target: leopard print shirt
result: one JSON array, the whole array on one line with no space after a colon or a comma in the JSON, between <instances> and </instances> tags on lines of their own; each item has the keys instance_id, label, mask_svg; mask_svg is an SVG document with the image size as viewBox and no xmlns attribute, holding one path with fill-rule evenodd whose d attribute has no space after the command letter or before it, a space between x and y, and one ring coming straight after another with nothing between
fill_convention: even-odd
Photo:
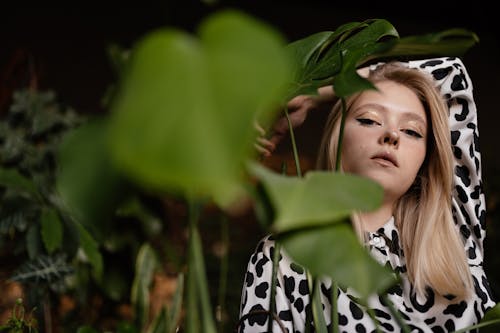
<instances>
[{"instance_id":1,"label":"leopard print shirt","mask_svg":"<svg viewBox=\"0 0 500 333\"><path fill-rule=\"evenodd\" d=\"M452 200L452 209L455 222L465 242L465 248L473 280L475 294L465 302L435 296L431 290L425 297L416 296L406 274L405 258L399 242L398 232L393 218L375 232L368 233L367 247L374 258L383 265L390 265L395 271L400 273L401 283L390 290L387 296L399 311L412 332L451 332L478 323L486 311L496 305L483 268L483 241L485 237L485 201L481 180L481 171L476 109L471 82L465 67L459 58L444 57L406 62L407 66L431 73L448 104L453 153L455 158L454 173L454 190ZM249 261L243 286L240 309L240 318L247 315L240 323L238 332L267 332L268 316L265 312L249 315L254 310L269 310L273 250L275 243L270 234L260 241ZM304 269L298 265L282 250L278 266L276 296L276 314L288 333L306 331L307 312L311 310L307 275ZM340 332L374 332L377 328L365 308L356 302L354 295L349 289L338 288L338 319ZM401 327L392 315L383 299L375 295L368 300L380 328L385 332L401 332ZM331 326L331 279L322 279L320 296L326 324ZM273 332L282 332L277 320L273 320Z\"/></svg>"}]
</instances>

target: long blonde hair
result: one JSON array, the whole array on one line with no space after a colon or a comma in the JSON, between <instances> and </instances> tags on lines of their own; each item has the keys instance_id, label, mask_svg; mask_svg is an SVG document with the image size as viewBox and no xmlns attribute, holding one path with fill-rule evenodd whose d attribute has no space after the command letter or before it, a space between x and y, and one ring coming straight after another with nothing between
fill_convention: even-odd
<instances>
[{"instance_id":1,"label":"long blonde hair","mask_svg":"<svg viewBox=\"0 0 500 333\"><path fill-rule=\"evenodd\" d=\"M417 94L425 109L430 122L426 157L412 186L397 202L393 213L406 260L408 278L419 295L426 295L426 289L430 287L433 291L442 296L453 295L460 299L468 298L473 285L463 241L454 223L451 206L451 197L453 182L453 158L448 120L448 109L442 96L435 86L433 80L428 74L418 70L405 67L398 63L391 62L377 66L375 70L370 71L368 79L373 83L388 80L404 85ZM341 105L339 100L328 117L319 151L317 165L321 169L335 170L335 165L341 114ZM352 220L357 233L362 238L362 223L356 214ZM357 93L346 99L346 113L361 94Z\"/></svg>"}]
</instances>

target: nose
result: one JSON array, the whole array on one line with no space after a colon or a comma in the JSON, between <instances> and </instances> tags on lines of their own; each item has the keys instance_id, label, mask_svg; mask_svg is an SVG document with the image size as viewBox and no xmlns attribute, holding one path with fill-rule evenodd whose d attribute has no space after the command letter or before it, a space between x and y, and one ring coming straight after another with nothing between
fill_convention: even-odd
<instances>
[{"instance_id":1,"label":"nose","mask_svg":"<svg viewBox=\"0 0 500 333\"><path fill-rule=\"evenodd\" d=\"M397 131L393 130L386 130L383 134L380 139L380 143L382 144L386 144L393 145L397 147L399 143L399 134Z\"/></svg>"}]
</instances>

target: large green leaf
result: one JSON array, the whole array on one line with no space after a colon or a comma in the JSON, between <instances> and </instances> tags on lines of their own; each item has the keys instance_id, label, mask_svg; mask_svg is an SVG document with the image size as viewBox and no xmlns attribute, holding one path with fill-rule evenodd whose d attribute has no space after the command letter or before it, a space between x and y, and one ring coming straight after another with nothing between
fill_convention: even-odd
<instances>
[{"instance_id":1,"label":"large green leaf","mask_svg":"<svg viewBox=\"0 0 500 333\"><path fill-rule=\"evenodd\" d=\"M288 99L300 94L315 94L318 87L334 83L338 97L344 97L356 92L371 88L367 82L356 74L356 69L365 64L376 59L385 60L403 58L422 58L432 56L460 56L477 43L479 39L476 34L466 29L455 28L433 33L400 37L395 27L385 19L371 19L360 22L349 22L337 28L334 32L328 31L319 32L294 41L287 46L287 50L294 60L294 79L287 93Z\"/></svg>"},{"instance_id":2,"label":"large green leaf","mask_svg":"<svg viewBox=\"0 0 500 333\"><path fill-rule=\"evenodd\" d=\"M351 22L341 26L333 32L320 32L291 43L287 47L287 51L295 57L294 80L288 92L288 98L300 94L314 94L318 87L332 83L334 77L341 72L355 73L356 67L366 56L389 49L399 36L395 28L388 21L381 19L374 19L361 22ZM356 91L371 87L366 84L360 85L355 81L350 83L354 86L350 89ZM362 83L367 80L356 80ZM336 92L340 97L344 96Z\"/></svg>"},{"instance_id":3,"label":"large green leaf","mask_svg":"<svg viewBox=\"0 0 500 333\"><path fill-rule=\"evenodd\" d=\"M258 164L251 164L250 171L261 180L268 193L276 212L273 228L278 231L284 231L297 228L323 224L329 224L347 217L354 211L366 211L376 209L381 203L383 193L381 186L371 180L354 175L337 173L329 171L310 171L303 178L280 175Z\"/></svg>"},{"instance_id":4,"label":"large green leaf","mask_svg":"<svg viewBox=\"0 0 500 333\"><path fill-rule=\"evenodd\" d=\"M84 225L98 241L102 241L111 230L112 217L118 202L125 193L121 177L112 164L109 157L107 123L106 119L95 118L72 132L68 133L61 145L58 157L59 169L56 186L64 206L78 222Z\"/></svg>"},{"instance_id":5,"label":"large green leaf","mask_svg":"<svg viewBox=\"0 0 500 333\"><path fill-rule=\"evenodd\" d=\"M219 204L223 205L234 199L240 188L242 164L254 154L253 144L255 139L254 122L256 118L269 120L283 97L290 74L289 60L285 51L283 38L268 26L242 13L231 11L222 11L208 18L200 27L199 38L181 31L169 28L161 29L150 33L140 40L132 52L128 70L113 108L111 125L112 155L118 165L135 180L150 188L213 197Z\"/></svg>"},{"instance_id":6,"label":"large green leaf","mask_svg":"<svg viewBox=\"0 0 500 333\"><path fill-rule=\"evenodd\" d=\"M378 292L383 292L397 281L391 270L379 264L370 255L361 245L351 226L344 223L340 223L330 226L304 230L290 234L282 239L282 243L287 253L298 263L304 266L315 276L329 276L341 286L353 288L364 301L372 294Z\"/></svg>"},{"instance_id":7,"label":"large green leaf","mask_svg":"<svg viewBox=\"0 0 500 333\"><path fill-rule=\"evenodd\" d=\"M457 28L453 28L438 32L404 37L400 38L398 42L390 49L384 52L374 54L366 58L365 62L375 59L382 58L388 59L403 56L408 59L413 58L421 59L425 57L438 56L463 56L468 50L479 42L479 38L476 33L466 29Z\"/></svg>"}]
</instances>

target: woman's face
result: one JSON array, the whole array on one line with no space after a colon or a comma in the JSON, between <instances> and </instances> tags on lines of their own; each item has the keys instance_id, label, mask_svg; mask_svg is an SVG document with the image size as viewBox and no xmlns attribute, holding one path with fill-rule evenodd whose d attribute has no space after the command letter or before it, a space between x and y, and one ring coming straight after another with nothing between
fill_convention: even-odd
<instances>
[{"instance_id":1,"label":"woman's face","mask_svg":"<svg viewBox=\"0 0 500 333\"><path fill-rule=\"evenodd\" d=\"M427 117L423 106L415 93L403 85L390 81L383 81L376 84L378 91L372 90L364 91L353 104L346 117L342 147L342 167L344 171L367 177L379 183L384 189L386 200L395 201L405 193L414 181L415 177L425 158L428 129Z\"/></svg>"}]
</instances>

